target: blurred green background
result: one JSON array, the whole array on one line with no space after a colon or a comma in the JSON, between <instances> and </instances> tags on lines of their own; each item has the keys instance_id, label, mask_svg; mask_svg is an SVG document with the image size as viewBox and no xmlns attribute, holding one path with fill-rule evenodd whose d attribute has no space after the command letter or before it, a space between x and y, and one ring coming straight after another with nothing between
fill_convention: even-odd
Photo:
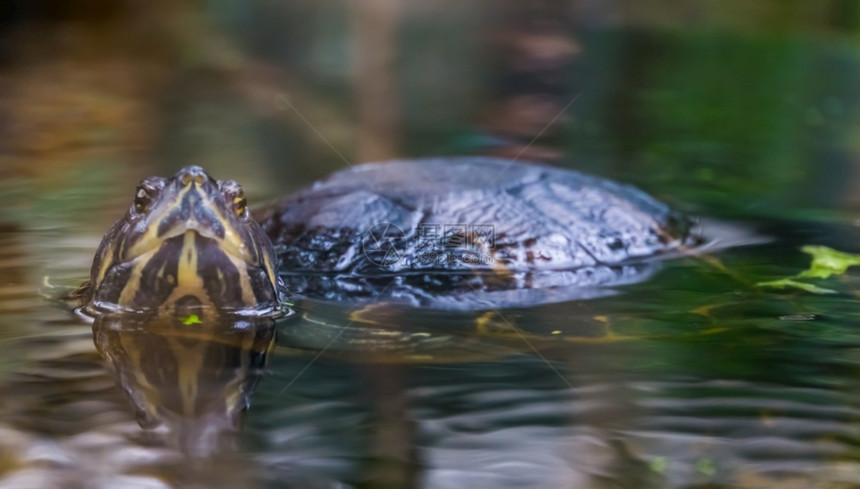
<instances>
[{"instance_id":1,"label":"blurred green background","mask_svg":"<svg viewBox=\"0 0 860 489\"><path fill-rule=\"evenodd\" d=\"M496 154L543 161L629 181L696 215L853 220L858 206L858 96L860 2L853 0L688 1L670 0L474 1L470 2L379 0L352 2L329 0L227 2L6 0L0 7L0 112L0 221L20 227L91 214L81 225L101 229L123 212L137 180L150 174L171 174L184 164L201 164L218 178L234 178L246 186L254 203L291 191L349 164L365 161L447 154Z\"/></svg>"}]
</instances>

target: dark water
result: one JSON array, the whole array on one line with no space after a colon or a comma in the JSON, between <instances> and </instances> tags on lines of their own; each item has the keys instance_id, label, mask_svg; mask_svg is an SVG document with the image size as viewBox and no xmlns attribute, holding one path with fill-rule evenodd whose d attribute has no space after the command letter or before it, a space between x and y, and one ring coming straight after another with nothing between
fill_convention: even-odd
<instances>
[{"instance_id":1,"label":"dark water","mask_svg":"<svg viewBox=\"0 0 860 489\"><path fill-rule=\"evenodd\" d=\"M858 271L810 282L835 293L759 287L756 283L794 276L810 266L803 245L822 245L860 254L857 192L860 176L858 96L860 14L853 2L831 0L807 8L800 2L725 3L575 2L436 4L301 2L240 7L212 1L199 9L162 5L164 12L92 4L75 11L45 1L41 8L10 7L0 26L0 208L0 488L284 487L289 488L860 488L860 320ZM165 333L153 328L92 325L43 295L84 279L101 234L129 203L137 178L202 163L217 177L240 180L253 203L289 192L352 162L399 157L479 153L534 159L632 182L691 215L721 218L727 227L714 232L728 247L665 261L653 277L592 300L462 313L383 307L355 312L346 305L298 302L295 315L273 324L234 324L219 333ZM187 413L165 426L141 429L159 417L146 410Z\"/></svg>"},{"instance_id":2,"label":"dark water","mask_svg":"<svg viewBox=\"0 0 860 489\"><path fill-rule=\"evenodd\" d=\"M615 297L534 307L458 314L388 307L357 314L344 307L307 303L277 325L278 339L264 371L259 362L266 343L242 347L215 335L182 341L184 351L133 336L156 333L124 332L123 348L144 358L126 365L125 377L105 365L93 344L93 328L55 304L41 300L32 287L36 268L15 266L32 252L22 245L27 233L7 232L2 235L4 265L2 367L2 487L816 487L858 486L858 427L856 273L822 283L841 292L828 295L765 290L752 284L756 277L789 276L807 266L797 247L808 237L787 229L783 240L725 250L709 258L691 257L669 261L651 281L622 288ZM207 381L197 384L197 406L178 438L163 428L146 433L137 425L133 406L118 384L141 397L154 395L128 377L145 372L169 370L178 360ZM55 276L85 276L89 241L47 250ZM227 413L232 385L261 375L242 429L236 433ZM155 397L143 404L176 409L176 385L149 380ZM857 238L855 229L817 226L815 239L839 245ZM194 363L200 344L216 352L214 361ZM97 341L104 351L108 328L97 327ZM768 226L775 233L787 222Z\"/></svg>"}]
</instances>

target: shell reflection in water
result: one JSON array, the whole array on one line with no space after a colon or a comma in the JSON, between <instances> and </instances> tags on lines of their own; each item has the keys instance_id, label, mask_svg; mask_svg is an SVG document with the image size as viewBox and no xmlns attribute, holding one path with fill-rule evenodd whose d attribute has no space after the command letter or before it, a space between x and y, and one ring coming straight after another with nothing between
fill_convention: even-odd
<instances>
[{"instance_id":1,"label":"shell reflection in water","mask_svg":"<svg viewBox=\"0 0 860 489\"><path fill-rule=\"evenodd\" d=\"M236 318L220 317L202 324L192 318L147 318L131 315L104 315L94 319L93 330L95 344L120 386L129 398L137 412L138 421L143 428L166 427L168 444L192 456L206 456L231 447L243 414L248 408L251 394L262 374L275 339L275 321L271 318Z\"/></svg>"}]
</instances>

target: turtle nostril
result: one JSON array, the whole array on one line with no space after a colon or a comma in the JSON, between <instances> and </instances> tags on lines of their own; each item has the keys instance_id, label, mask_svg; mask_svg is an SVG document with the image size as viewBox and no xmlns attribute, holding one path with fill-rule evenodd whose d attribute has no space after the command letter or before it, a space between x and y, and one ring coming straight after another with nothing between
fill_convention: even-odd
<instances>
[{"instance_id":1,"label":"turtle nostril","mask_svg":"<svg viewBox=\"0 0 860 489\"><path fill-rule=\"evenodd\" d=\"M190 166L183 169L176 175L183 186L188 186L195 183L198 186L203 186L209 177L201 167L197 166Z\"/></svg>"}]
</instances>

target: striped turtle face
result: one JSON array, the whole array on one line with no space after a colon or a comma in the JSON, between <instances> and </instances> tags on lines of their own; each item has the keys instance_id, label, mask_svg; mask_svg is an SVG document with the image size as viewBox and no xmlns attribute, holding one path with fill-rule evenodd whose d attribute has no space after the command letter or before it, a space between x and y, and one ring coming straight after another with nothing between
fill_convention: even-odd
<instances>
[{"instance_id":1,"label":"striped turtle face","mask_svg":"<svg viewBox=\"0 0 860 489\"><path fill-rule=\"evenodd\" d=\"M234 181L215 181L200 166L185 167L171 178L150 177L140 183L128 212L106 233L95 257L91 272L91 306L103 310L131 310L160 311L182 315L197 314L197 310L211 308L216 310L253 308L266 309L277 307L278 296L272 244L256 222L249 216L242 188Z\"/></svg>"}]
</instances>

